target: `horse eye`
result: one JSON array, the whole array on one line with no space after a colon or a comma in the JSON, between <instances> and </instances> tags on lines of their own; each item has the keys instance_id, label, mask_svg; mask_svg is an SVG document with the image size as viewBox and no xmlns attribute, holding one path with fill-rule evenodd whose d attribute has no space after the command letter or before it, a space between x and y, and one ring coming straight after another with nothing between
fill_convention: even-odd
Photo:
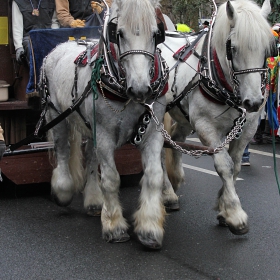
<instances>
[{"instance_id":1,"label":"horse eye","mask_svg":"<svg viewBox=\"0 0 280 280\"><path fill-rule=\"evenodd\" d=\"M231 49L232 53L235 54L237 53L237 50L235 46L232 46Z\"/></svg>"},{"instance_id":2,"label":"horse eye","mask_svg":"<svg viewBox=\"0 0 280 280\"><path fill-rule=\"evenodd\" d=\"M120 29L118 32L118 34L122 39L123 37L123 33Z\"/></svg>"}]
</instances>

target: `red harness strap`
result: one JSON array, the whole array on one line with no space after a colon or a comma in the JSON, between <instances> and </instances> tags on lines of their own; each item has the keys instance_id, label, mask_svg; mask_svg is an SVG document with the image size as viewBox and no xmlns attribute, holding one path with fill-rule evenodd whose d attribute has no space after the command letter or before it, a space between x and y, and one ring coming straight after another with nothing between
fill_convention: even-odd
<instances>
[{"instance_id":1,"label":"red harness strap","mask_svg":"<svg viewBox=\"0 0 280 280\"><path fill-rule=\"evenodd\" d=\"M221 82L222 86L224 86L224 88L231 92L233 91L232 87L230 86L225 78L225 76L220 64L215 48L213 51L214 64L217 71L218 76Z\"/></svg>"},{"instance_id":2,"label":"red harness strap","mask_svg":"<svg viewBox=\"0 0 280 280\"><path fill-rule=\"evenodd\" d=\"M228 83L226 79L223 71L221 66L215 49L213 51L213 59L215 68L217 72L217 76L218 76L222 86L229 91L233 92L232 91L232 88ZM214 103L222 105L225 105L225 103L216 99L209 94L203 89L201 85L199 85L200 92L202 93L205 98ZM198 64L198 71L200 71L200 64Z\"/></svg>"}]
</instances>

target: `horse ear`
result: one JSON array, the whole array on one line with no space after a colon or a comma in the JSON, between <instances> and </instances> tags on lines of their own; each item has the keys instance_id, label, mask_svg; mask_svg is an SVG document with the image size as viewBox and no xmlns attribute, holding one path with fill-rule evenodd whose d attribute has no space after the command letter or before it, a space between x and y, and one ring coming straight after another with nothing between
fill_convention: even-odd
<instances>
[{"instance_id":1,"label":"horse ear","mask_svg":"<svg viewBox=\"0 0 280 280\"><path fill-rule=\"evenodd\" d=\"M234 27L236 19L236 14L234 9L231 3L229 2L231 1L227 1L226 8L227 15L230 22L231 27Z\"/></svg>"},{"instance_id":2,"label":"horse ear","mask_svg":"<svg viewBox=\"0 0 280 280\"><path fill-rule=\"evenodd\" d=\"M270 0L265 0L262 6L261 11L261 15L265 18L267 18L271 11L271 7Z\"/></svg>"}]
</instances>

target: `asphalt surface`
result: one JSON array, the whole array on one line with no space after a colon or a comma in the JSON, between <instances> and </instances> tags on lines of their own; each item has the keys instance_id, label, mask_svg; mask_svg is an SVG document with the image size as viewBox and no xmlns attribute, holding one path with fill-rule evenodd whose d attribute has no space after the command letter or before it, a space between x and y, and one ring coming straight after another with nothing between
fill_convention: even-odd
<instances>
[{"instance_id":1,"label":"asphalt surface","mask_svg":"<svg viewBox=\"0 0 280 280\"><path fill-rule=\"evenodd\" d=\"M133 233L133 228L130 228L131 240L121 244L110 244L102 240L100 217L87 217L83 210L81 194L77 195L71 205L66 208L59 207L51 201L49 185L16 186L5 182L0 185L0 280L63 279L92 279L97 280L112 279L192 279L275 280L280 279L280 198L273 167L274 163L272 156L258 153L272 153L272 144L251 146L250 167L242 167L236 189L244 209L249 217L250 232L242 236L235 236L228 229L217 226L216 214L213 208L218 191L221 186L220 177L211 174L211 170L215 175L212 158L206 156L199 159L184 156L186 181L179 191L181 210L168 215L166 219L164 243L161 251L151 251L144 248ZM135 211L140 190L138 186L140 175L122 177L122 187L120 191L120 197L124 210L124 215L131 224L131 214ZM280 178L280 144L276 144L278 174Z\"/></svg>"}]
</instances>

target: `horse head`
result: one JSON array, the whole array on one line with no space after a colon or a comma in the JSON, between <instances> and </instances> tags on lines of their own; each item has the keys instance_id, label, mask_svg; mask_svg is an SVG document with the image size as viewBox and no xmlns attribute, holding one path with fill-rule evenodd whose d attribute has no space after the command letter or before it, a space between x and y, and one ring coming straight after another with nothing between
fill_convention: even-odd
<instances>
[{"instance_id":1,"label":"horse head","mask_svg":"<svg viewBox=\"0 0 280 280\"><path fill-rule=\"evenodd\" d=\"M254 112L258 111L264 100L264 95L265 77L266 71L265 66L266 58L272 54L273 47L275 47L275 40L272 34L270 26L265 17L269 12L270 0L266 0L262 9L252 1L236 0L238 1L228 1L220 7L214 27L213 38L212 43L218 55L219 59L227 80L239 96L243 106L248 112Z\"/></svg>"},{"instance_id":2,"label":"horse head","mask_svg":"<svg viewBox=\"0 0 280 280\"><path fill-rule=\"evenodd\" d=\"M112 8L112 12L110 19L115 21L115 36L114 40L117 46L118 57L121 70L125 76L126 92L127 97L137 103L142 103L153 94L150 82L151 78L151 74L154 66L154 55L156 50L158 26L157 23L155 10L158 6L159 2L155 0L117 0L113 2Z\"/></svg>"}]
</instances>

